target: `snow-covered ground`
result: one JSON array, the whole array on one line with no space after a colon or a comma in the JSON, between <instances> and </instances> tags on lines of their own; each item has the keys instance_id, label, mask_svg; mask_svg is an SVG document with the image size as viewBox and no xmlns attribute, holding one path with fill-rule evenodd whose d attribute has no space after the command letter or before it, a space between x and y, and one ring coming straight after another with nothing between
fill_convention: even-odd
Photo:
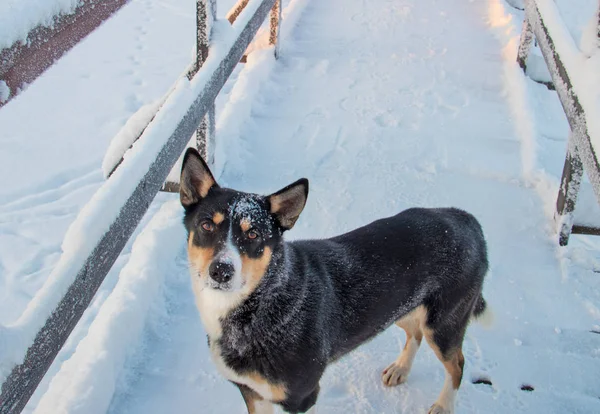
<instances>
[{"instance_id":1,"label":"snow-covered ground","mask_svg":"<svg viewBox=\"0 0 600 414\"><path fill-rule=\"evenodd\" d=\"M498 0L327 0L284 0L282 58L275 62L268 51L255 51L219 99L216 163L220 184L252 192L270 192L304 175L312 181L309 202L290 238L331 236L411 206L457 206L473 212L482 222L489 244L491 268L484 292L497 317L492 330L471 326L465 345L466 371L457 406L459 413L570 412L600 412L600 335L591 332L600 328L600 238L573 236L568 248L559 248L553 235L552 214L565 152L568 127L555 93L523 77L515 61L523 13ZM69 224L103 180L100 165L110 140L133 112L160 97L189 62L194 36L194 0L133 0L0 111L0 196L0 325L9 325L17 319L59 259L61 240ZM217 374L208 356L205 337L192 300L177 196L163 194L156 200L144 223L149 223L125 251L26 410L44 413L86 413L243 412L244 406L237 390ZM425 412L442 387L443 369L429 348L421 348L408 383L394 389L383 388L379 373L400 352L403 331L393 328L328 369L317 406L320 413L358 413ZM581 21L571 16L566 19L573 35L581 36ZM222 17L233 1L218 1ZM493 385L471 383L483 377ZM591 0L577 0L588 9Z\"/></svg>"}]
</instances>

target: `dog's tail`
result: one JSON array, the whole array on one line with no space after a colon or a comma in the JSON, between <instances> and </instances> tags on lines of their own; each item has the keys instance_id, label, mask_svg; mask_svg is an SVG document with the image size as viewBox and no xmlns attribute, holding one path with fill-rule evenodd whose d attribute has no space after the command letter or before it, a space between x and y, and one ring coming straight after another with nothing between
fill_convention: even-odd
<instances>
[{"instance_id":1,"label":"dog's tail","mask_svg":"<svg viewBox=\"0 0 600 414\"><path fill-rule=\"evenodd\" d=\"M492 311L485 300L480 293L472 312L472 319L476 321L486 328L488 328L492 326L494 318L493 312Z\"/></svg>"}]
</instances>

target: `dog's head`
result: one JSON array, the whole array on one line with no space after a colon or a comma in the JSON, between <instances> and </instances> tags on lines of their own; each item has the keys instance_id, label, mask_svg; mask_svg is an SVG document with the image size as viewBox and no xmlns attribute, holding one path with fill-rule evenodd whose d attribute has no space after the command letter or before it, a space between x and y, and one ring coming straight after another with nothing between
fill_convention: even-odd
<instances>
[{"instance_id":1,"label":"dog's head","mask_svg":"<svg viewBox=\"0 0 600 414\"><path fill-rule=\"evenodd\" d=\"M281 249L283 233L293 227L305 205L308 192L308 180L302 179L269 196L251 194L220 187L216 182L207 165L195 149L189 148L184 157L180 183L180 199L185 211L184 223L188 232L188 253L193 277L200 278L196 281L203 287L224 292L241 292L250 293L257 287L267 272L274 256Z\"/></svg>"}]
</instances>

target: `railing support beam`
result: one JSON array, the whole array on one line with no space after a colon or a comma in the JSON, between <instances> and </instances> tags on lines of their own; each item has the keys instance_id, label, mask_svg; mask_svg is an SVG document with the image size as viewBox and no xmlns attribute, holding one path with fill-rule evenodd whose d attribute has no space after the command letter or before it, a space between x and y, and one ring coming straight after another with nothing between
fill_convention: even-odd
<instances>
[{"instance_id":1,"label":"railing support beam","mask_svg":"<svg viewBox=\"0 0 600 414\"><path fill-rule=\"evenodd\" d=\"M270 15L270 34L269 43L274 46L274 54L276 59L280 58L279 57L280 51L280 42L279 42L281 27L281 21L282 7L281 0L276 0L275 4L272 9Z\"/></svg>"},{"instance_id":2,"label":"railing support beam","mask_svg":"<svg viewBox=\"0 0 600 414\"><path fill-rule=\"evenodd\" d=\"M555 219L558 225L559 239L559 243L562 247L567 245L573 227L575 207L583 175L583 167L574 140L569 136L569 148L565 160L558 197L557 196Z\"/></svg>"},{"instance_id":3,"label":"railing support beam","mask_svg":"<svg viewBox=\"0 0 600 414\"><path fill-rule=\"evenodd\" d=\"M213 23L216 19L217 9L216 0L197 0L196 41L196 59L193 72L190 78L200 69L208 57L210 43L212 36L212 29ZM215 106L213 102L196 132L196 148L209 165L214 165L215 128L216 118Z\"/></svg>"}]
</instances>

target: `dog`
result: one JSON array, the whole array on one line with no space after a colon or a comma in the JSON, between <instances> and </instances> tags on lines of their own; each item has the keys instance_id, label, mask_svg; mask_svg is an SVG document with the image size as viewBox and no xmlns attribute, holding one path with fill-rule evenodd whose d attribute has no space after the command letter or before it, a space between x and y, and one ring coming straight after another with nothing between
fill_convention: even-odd
<instances>
[{"instance_id":1,"label":"dog","mask_svg":"<svg viewBox=\"0 0 600 414\"><path fill-rule=\"evenodd\" d=\"M271 413L276 403L289 413L304 413L315 405L319 392L319 381L327 366L371 339L394 323L406 331L406 343L399 357L382 372L383 385L394 386L405 382L424 336L446 370L446 380L437 401L430 407L429 414L453 413L456 393L461 383L464 363L462 342L470 320L481 317L486 309L482 288L488 266L486 242L480 224L470 213L454 208L429 209L412 208L336 237L323 240L284 241L283 234L294 226L307 202L309 182L303 178L267 197L220 187L197 150L188 149L184 157L180 185L180 200L183 206L192 283L196 304L207 333L211 356L220 373L239 388L249 413Z\"/></svg>"}]
</instances>

